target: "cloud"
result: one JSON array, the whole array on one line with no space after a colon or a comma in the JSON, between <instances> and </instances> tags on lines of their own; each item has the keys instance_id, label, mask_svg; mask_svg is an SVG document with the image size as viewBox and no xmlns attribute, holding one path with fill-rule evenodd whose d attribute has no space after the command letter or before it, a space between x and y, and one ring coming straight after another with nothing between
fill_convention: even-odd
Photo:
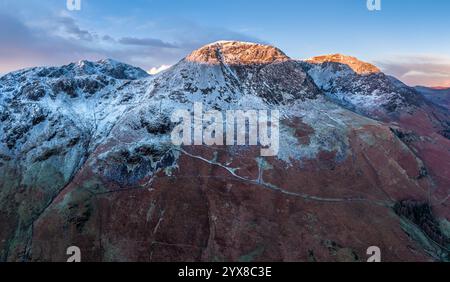
<instances>
[{"instance_id":1,"label":"cloud","mask_svg":"<svg viewBox=\"0 0 450 282\"><path fill-rule=\"evenodd\" d=\"M108 35L104 35L103 37L102 35L102 40L112 42L116 41L115 40L114 38Z\"/></svg>"},{"instance_id":2,"label":"cloud","mask_svg":"<svg viewBox=\"0 0 450 282\"><path fill-rule=\"evenodd\" d=\"M69 40L59 36L54 35L48 30L37 28L31 28L18 19L6 14L0 14L0 42L3 42L0 45L0 72L4 73L16 69L44 64L57 64L67 61L68 57L77 57L77 54L84 54L91 57L95 50L77 43L73 40Z\"/></svg>"},{"instance_id":3,"label":"cloud","mask_svg":"<svg viewBox=\"0 0 450 282\"><path fill-rule=\"evenodd\" d=\"M73 18L66 16L61 16L57 18L57 23L62 25L63 29L70 35L75 37L76 39L88 41L92 41L98 37L94 34L93 34L87 30L81 29L77 24Z\"/></svg>"},{"instance_id":4,"label":"cloud","mask_svg":"<svg viewBox=\"0 0 450 282\"><path fill-rule=\"evenodd\" d=\"M155 67L151 68L148 72L149 74L154 75L161 72L166 70L170 68L172 66L170 65L162 65L158 67Z\"/></svg>"},{"instance_id":5,"label":"cloud","mask_svg":"<svg viewBox=\"0 0 450 282\"><path fill-rule=\"evenodd\" d=\"M385 73L392 75L400 79L409 85L416 86L414 85L434 86L432 87L441 86L450 86L450 59L449 57L434 55L412 55L408 56L397 56L393 58L377 62L377 63Z\"/></svg>"},{"instance_id":6,"label":"cloud","mask_svg":"<svg viewBox=\"0 0 450 282\"><path fill-rule=\"evenodd\" d=\"M414 70L410 70L412 71L409 71L403 75L402 74L402 78L411 77L420 77L427 78L425 77L432 78L450 78L450 73L438 72L429 72Z\"/></svg>"},{"instance_id":7,"label":"cloud","mask_svg":"<svg viewBox=\"0 0 450 282\"><path fill-rule=\"evenodd\" d=\"M43 17L40 12L34 16L18 13L21 9L8 13L6 8L0 15L0 56L0 74L28 67L38 66L61 65L85 59L94 60L110 58L149 70L155 66L173 65L194 50L206 44L219 40L239 40L265 43L260 40L242 33L232 31L227 29L202 26L192 22L178 22L169 20L151 23L155 34L161 33L161 37L155 36L144 37L139 32L143 31L136 28L139 24L146 23L149 19L138 19L138 22L132 21L113 21L109 23L107 28L99 28L92 24L96 19L84 19L83 23L90 23L87 29L75 16L62 11L50 12ZM134 30L138 33L123 36L108 33L116 31L116 27L128 30ZM45 9L40 6L36 9Z\"/></svg>"},{"instance_id":8,"label":"cloud","mask_svg":"<svg viewBox=\"0 0 450 282\"><path fill-rule=\"evenodd\" d=\"M179 48L173 44L167 43L159 39L149 38L139 38L129 37L125 37L118 40L119 43L127 45L148 46L154 47L171 48Z\"/></svg>"}]
</instances>

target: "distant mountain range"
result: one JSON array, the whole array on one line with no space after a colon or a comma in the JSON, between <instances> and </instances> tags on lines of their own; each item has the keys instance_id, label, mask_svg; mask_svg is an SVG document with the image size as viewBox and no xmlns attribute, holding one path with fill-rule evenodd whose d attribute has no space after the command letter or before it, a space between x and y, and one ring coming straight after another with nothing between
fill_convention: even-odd
<instances>
[{"instance_id":1,"label":"distant mountain range","mask_svg":"<svg viewBox=\"0 0 450 282\"><path fill-rule=\"evenodd\" d=\"M437 105L445 107L450 110L450 88L440 87L433 87L435 88L430 87L418 86L414 88L420 93L428 100L436 104Z\"/></svg>"},{"instance_id":2,"label":"distant mountain range","mask_svg":"<svg viewBox=\"0 0 450 282\"><path fill-rule=\"evenodd\" d=\"M83 261L365 261L367 247L379 246L384 261L448 261L450 245L450 115L447 99L434 98L441 90L409 87L370 64L340 54L317 57L303 61L293 60L276 47L245 42L221 41L201 47L172 67L154 76L142 70L110 59L94 62L83 61L60 67L38 67L10 73L0 78L0 261L65 261L68 246L79 246ZM281 111L280 150L276 157L260 157L258 148L247 146L175 146L169 141L172 128L171 113L178 109L192 110L193 102L202 102L206 108L222 111L233 109L269 109Z\"/></svg>"}]
</instances>

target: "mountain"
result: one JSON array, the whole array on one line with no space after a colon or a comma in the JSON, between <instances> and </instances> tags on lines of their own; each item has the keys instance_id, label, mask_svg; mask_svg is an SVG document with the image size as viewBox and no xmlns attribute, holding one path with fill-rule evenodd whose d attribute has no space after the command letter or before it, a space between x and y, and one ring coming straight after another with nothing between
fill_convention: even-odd
<instances>
[{"instance_id":1,"label":"mountain","mask_svg":"<svg viewBox=\"0 0 450 282\"><path fill-rule=\"evenodd\" d=\"M293 61L278 49L270 46L241 42L220 41L203 47L193 52L171 69L155 79L158 91L165 93L182 93L181 97L189 99L192 95L200 95L211 103L225 102L221 107L226 108L232 101L236 101L244 97L259 97L262 103L285 104L297 100L314 99L318 97L320 91L308 75L299 67L297 62Z\"/></svg>"},{"instance_id":2,"label":"mountain","mask_svg":"<svg viewBox=\"0 0 450 282\"><path fill-rule=\"evenodd\" d=\"M348 109L373 119L389 124L394 133L408 145L425 163L428 173L432 175L437 187L437 191L444 197L448 194L447 190L439 187L450 187L449 151L445 149L450 147L450 113L447 109L437 106L424 97L418 90L408 86L397 79L383 73L375 67L367 63L360 61L355 58L342 55L330 55L313 58L302 62L304 68L328 99Z\"/></svg>"},{"instance_id":3,"label":"mountain","mask_svg":"<svg viewBox=\"0 0 450 282\"><path fill-rule=\"evenodd\" d=\"M448 161L448 139L439 133L441 120L426 130L427 122L414 129L402 116L403 110L411 111L411 119L417 121L416 112L430 113L435 110L416 92L380 72L366 73L371 67L358 68L353 60L314 63L294 60L275 47L245 42L219 41L196 50L168 70L152 76L137 68L109 60L79 63L57 68L36 68L12 73L0 78L0 133L0 261L65 261L68 246L79 246L84 261L365 261L367 247L380 246L385 261L448 261L449 233L448 185L435 174L445 171ZM194 102L202 102L205 110L278 110L280 114L280 146L278 156L262 157L258 146L175 146L171 141L171 132L176 125L171 119L172 112L181 109L192 110ZM434 152L430 160L421 155L428 150ZM350 95L345 104L337 93Z\"/></svg>"},{"instance_id":4,"label":"mountain","mask_svg":"<svg viewBox=\"0 0 450 282\"><path fill-rule=\"evenodd\" d=\"M388 115L397 111L410 111L412 107L419 106L422 101L420 95L413 90L394 78L384 74L376 67L368 63L363 62L353 57L336 54L316 57L303 62L304 68L313 79L316 84L323 90L328 97L341 105L357 112L363 114L373 117L384 118Z\"/></svg>"},{"instance_id":5,"label":"mountain","mask_svg":"<svg viewBox=\"0 0 450 282\"><path fill-rule=\"evenodd\" d=\"M317 56L305 61L312 64L318 64L335 63L345 65L357 74L362 75L366 74L366 75L379 73L382 71L372 64L361 61L354 57L342 55L343 54L333 54L331 55Z\"/></svg>"},{"instance_id":6,"label":"mountain","mask_svg":"<svg viewBox=\"0 0 450 282\"><path fill-rule=\"evenodd\" d=\"M450 88L433 88L421 86L416 86L415 89L420 93L428 100L437 105L450 109Z\"/></svg>"}]
</instances>

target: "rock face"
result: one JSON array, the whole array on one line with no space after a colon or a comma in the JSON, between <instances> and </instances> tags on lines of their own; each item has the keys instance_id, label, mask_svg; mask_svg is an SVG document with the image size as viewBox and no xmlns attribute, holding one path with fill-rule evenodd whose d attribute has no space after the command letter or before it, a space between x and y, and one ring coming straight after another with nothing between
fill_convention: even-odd
<instances>
[{"instance_id":1,"label":"rock face","mask_svg":"<svg viewBox=\"0 0 450 282\"><path fill-rule=\"evenodd\" d=\"M368 246L381 247L383 261L444 261L449 259L450 215L448 205L449 140L441 133L449 115L426 103L414 90L379 72L369 72L345 65L348 61L311 63L292 60L275 47L241 42L217 42L199 49L165 72L149 77L142 70L110 60L73 64L59 68L37 68L8 74L0 79L0 242L0 261L65 261L67 247L79 246L83 261L365 261ZM193 102L203 102L205 109L271 109L281 111L280 150L276 157L260 157L260 148L253 146L174 146L169 139L172 130L171 113L178 109L192 110ZM363 97L371 104L373 94L380 98L379 111L367 111ZM358 103L351 99L346 103L332 97L345 89L348 95L358 95ZM390 102L398 103L396 107L385 107Z\"/></svg>"},{"instance_id":2,"label":"rock face","mask_svg":"<svg viewBox=\"0 0 450 282\"><path fill-rule=\"evenodd\" d=\"M219 64L221 63L229 65L251 65L268 64L285 62L290 60L290 58L277 48L271 46L245 42L225 41L220 41L205 46L197 50L193 51L190 55L186 57L187 61L203 64Z\"/></svg>"}]
</instances>

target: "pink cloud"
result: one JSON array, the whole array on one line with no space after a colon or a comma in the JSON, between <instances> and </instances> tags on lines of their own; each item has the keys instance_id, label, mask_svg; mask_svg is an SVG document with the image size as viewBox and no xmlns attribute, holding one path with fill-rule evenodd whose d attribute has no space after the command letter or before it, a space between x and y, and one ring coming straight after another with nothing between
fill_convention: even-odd
<instances>
[{"instance_id":1,"label":"pink cloud","mask_svg":"<svg viewBox=\"0 0 450 282\"><path fill-rule=\"evenodd\" d=\"M411 56L397 56L394 58L378 62L377 63L385 73L392 75L403 81L405 83L412 86L420 85L434 87L440 86L443 87L450 87L450 58L446 56L434 55L415 55Z\"/></svg>"}]
</instances>

